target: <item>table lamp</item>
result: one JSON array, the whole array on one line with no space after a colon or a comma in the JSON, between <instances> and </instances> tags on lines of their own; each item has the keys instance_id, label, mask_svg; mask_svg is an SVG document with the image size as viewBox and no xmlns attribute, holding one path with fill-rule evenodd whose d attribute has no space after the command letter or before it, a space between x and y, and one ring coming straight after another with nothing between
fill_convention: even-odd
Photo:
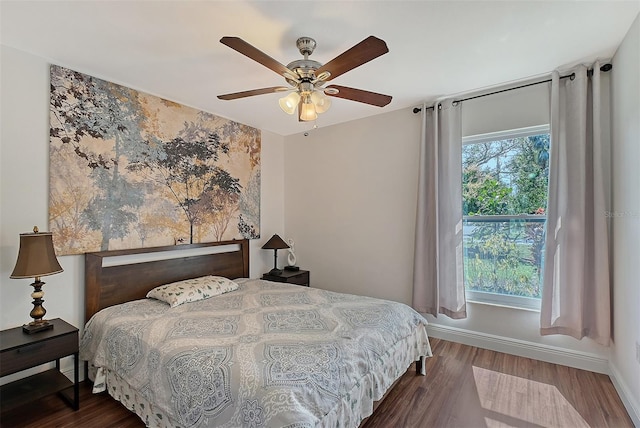
<instances>
[{"instance_id":1,"label":"table lamp","mask_svg":"<svg viewBox=\"0 0 640 428\"><path fill-rule=\"evenodd\" d=\"M278 249L285 249L290 248L288 244L278 235L274 234L262 247L262 249L274 249L274 268L268 273L271 275L275 275L277 276L282 275L282 270L277 268L277 253Z\"/></svg>"},{"instance_id":2,"label":"table lamp","mask_svg":"<svg viewBox=\"0 0 640 428\"><path fill-rule=\"evenodd\" d=\"M20 234L20 243L19 252L15 267L10 277L14 279L31 278L35 278L35 282L30 285L35 289L31 295L33 299L33 308L29 314L34 320L28 324L23 325L23 331L29 334L53 328L54 325L43 319L46 311L42 305L44 293L41 288L45 283L39 279L43 276L52 275L62 272L63 270L57 260L53 246L52 233L48 232L39 232L37 227L34 227L33 233L26 233Z\"/></svg>"}]
</instances>

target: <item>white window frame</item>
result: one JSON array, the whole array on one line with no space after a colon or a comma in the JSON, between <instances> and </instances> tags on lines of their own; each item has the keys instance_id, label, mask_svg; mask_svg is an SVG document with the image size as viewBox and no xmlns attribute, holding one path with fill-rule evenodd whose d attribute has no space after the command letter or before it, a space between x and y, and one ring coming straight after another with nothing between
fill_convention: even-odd
<instances>
[{"instance_id":1,"label":"white window frame","mask_svg":"<svg viewBox=\"0 0 640 428\"><path fill-rule=\"evenodd\" d=\"M503 306L519 309L540 311L540 303L541 299L528 297L503 294L479 291L465 290L467 301L476 303ZM463 137L462 142L464 145L495 141L550 133L550 126L547 124L522 128L475 135ZM505 221L532 218L540 218L540 216L526 215L522 214L518 215L484 216L473 216L474 218L489 217L495 219L499 218Z\"/></svg>"}]
</instances>

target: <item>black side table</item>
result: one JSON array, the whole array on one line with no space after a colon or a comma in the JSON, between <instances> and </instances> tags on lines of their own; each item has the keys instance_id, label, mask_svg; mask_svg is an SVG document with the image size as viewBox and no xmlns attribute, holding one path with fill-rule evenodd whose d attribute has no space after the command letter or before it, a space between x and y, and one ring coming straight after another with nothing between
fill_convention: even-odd
<instances>
[{"instance_id":1,"label":"black side table","mask_svg":"<svg viewBox=\"0 0 640 428\"><path fill-rule=\"evenodd\" d=\"M306 270L291 271L287 270L283 270L281 275L271 275L268 273L263 274L262 279L264 280L287 283L295 284L310 287L310 272Z\"/></svg>"},{"instance_id":2,"label":"black side table","mask_svg":"<svg viewBox=\"0 0 640 428\"><path fill-rule=\"evenodd\" d=\"M0 331L0 376L5 376L55 360L57 367L13 382L0 387L0 407L3 412L30 402L35 402L43 397L57 392L75 410L79 410L79 342L78 329L60 319L49 320L54 328L29 335L24 333L20 327ZM74 356L74 382L70 381L65 375L60 372L60 359L70 355Z\"/></svg>"}]
</instances>

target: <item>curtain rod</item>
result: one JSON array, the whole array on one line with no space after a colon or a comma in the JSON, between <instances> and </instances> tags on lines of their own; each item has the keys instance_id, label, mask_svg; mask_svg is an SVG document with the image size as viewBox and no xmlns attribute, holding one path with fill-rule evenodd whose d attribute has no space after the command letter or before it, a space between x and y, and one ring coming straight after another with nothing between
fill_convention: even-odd
<instances>
[{"instance_id":1,"label":"curtain rod","mask_svg":"<svg viewBox=\"0 0 640 428\"><path fill-rule=\"evenodd\" d=\"M454 100L453 103L457 103L487 96L501 93L545 83L551 82L553 79L548 79L542 81L531 83L510 88L479 95L461 99L459 100ZM612 65L608 63L601 66L600 70L604 72L608 72L612 69ZM560 79L570 78L572 81L575 77L575 72L569 75L561 76ZM413 108L413 113L416 114L422 111L422 108L418 107ZM587 71L587 75L590 76L594 73L592 68ZM434 109L434 105L426 108L426 110Z\"/></svg>"}]
</instances>

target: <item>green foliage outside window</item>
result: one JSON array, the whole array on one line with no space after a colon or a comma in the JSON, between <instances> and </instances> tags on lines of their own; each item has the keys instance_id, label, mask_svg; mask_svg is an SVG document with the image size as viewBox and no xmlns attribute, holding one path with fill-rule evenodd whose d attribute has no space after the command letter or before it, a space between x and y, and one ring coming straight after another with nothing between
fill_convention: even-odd
<instances>
[{"instance_id":1,"label":"green foliage outside window","mask_svg":"<svg viewBox=\"0 0 640 428\"><path fill-rule=\"evenodd\" d=\"M548 187L549 134L538 135L464 145L463 151L463 213L465 217L464 247L465 281L467 289L494 293L532 297L541 297L540 279L544 241L544 222L528 219L490 218L490 216L514 216L525 214L543 216L546 211ZM482 216L475 220L473 216Z\"/></svg>"}]
</instances>

